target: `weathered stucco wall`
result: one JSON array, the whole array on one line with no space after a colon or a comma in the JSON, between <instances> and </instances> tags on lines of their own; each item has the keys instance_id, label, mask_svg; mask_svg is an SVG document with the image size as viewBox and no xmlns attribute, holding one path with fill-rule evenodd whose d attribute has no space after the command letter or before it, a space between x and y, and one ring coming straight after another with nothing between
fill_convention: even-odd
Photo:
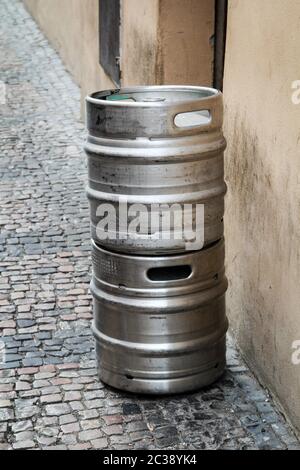
<instances>
[{"instance_id":1,"label":"weathered stucco wall","mask_svg":"<svg viewBox=\"0 0 300 470\"><path fill-rule=\"evenodd\" d=\"M114 87L112 82L99 64L99 35L98 30L99 26L98 13L99 4L98 0L24 0L25 5L60 54L67 68L72 74L77 82L81 86L83 98L88 93L97 89L101 89Z\"/></svg>"},{"instance_id":2,"label":"weathered stucco wall","mask_svg":"<svg viewBox=\"0 0 300 470\"><path fill-rule=\"evenodd\" d=\"M157 69L158 37L158 28L159 0L122 0L121 23L121 58L122 84L126 86L141 85L150 85L156 83Z\"/></svg>"},{"instance_id":3,"label":"weathered stucco wall","mask_svg":"<svg viewBox=\"0 0 300 470\"><path fill-rule=\"evenodd\" d=\"M121 0L121 57L122 85L155 84L168 83L199 84L208 85L212 83L213 48L211 38L214 32L214 0L184 0ZM114 87L112 82L99 64L99 0L23 0L26 6L47 36L59 52L67 68L74 76L77 82L82 88L82 96L85 97L87 93L95 90Z\"/></svg>"},{"instance_id":4,"label":"weathered stucco wall","mask_svg":"<svg viewBox=\"0 0 300 470\"><path fill-rule=\"evenodd\" d=\"M214 45L213 40L214 30L215 0L161 0L159 5L160 9L159 14L159 43L160 47L158 63L157 78L158 82L163 83L200 85L211 86L213 81Z\"/></svg>"},{"instance_id":5,"label":"weathered stucco wall","mask_svg":"<svg viewBox=\"0 0 300 470\"><path fill-rule=\"evenodd\" d=\"M244 353L254 370L277 397L295 426L300 430L300 365L292 365L292 343L300 338L300 105L292 104L292 82L300 79L299 56L300 32L300 2L296 0L231 0L229 4L228 30L224 90L226 107L225 120L225 131L228 142L226 158L226 175L229 186L226 221L227 259L227 273L229 278L228 309L232 328Z\"/></svg>"}]
</instances>

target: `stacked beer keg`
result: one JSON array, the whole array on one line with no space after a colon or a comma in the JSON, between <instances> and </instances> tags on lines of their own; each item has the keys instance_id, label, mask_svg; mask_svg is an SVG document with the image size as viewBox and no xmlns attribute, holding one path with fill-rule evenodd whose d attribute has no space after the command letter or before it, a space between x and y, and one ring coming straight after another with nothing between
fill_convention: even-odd
<instances>
[{"instance_id":1,"label":"stacked beer keg","mask_svg":"<svg viewBox=\"0 0 300 470\"><path fill-rule=\"evenodd\" d=\"M163 394L184 392L208 385L221 376L225 368L226 332L228 327L225 309L225 296L227 282L224 271L224 250L223 225L225 185L224 180L224 151L226 144L222 132L222 94L214 89L201 87L161 86L131 88L98 92L87 97L87 117L88 137L85 149L88 157L89 184L87 192L90 203L92 242L93 278L91 288L94 299L94 317L93 330L95 334L100 378L106 383L117 388L139 393Z\"/></svg>"}]
</instances>

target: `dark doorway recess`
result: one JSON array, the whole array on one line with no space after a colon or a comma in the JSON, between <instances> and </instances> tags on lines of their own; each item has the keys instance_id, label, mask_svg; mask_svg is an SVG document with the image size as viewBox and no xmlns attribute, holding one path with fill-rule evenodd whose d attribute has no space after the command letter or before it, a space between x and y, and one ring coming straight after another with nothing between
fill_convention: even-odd
<instances>
[{"instance_id":1,"label":"dark doorway recess","mask_svg":"<svg viewBox=\"0 0 300 470\"><path fill-rule=\"evenodd\" d=\"M120 86L120 20L121 22L120 13L120 0L99 0L99 11L100 51L100 63L105 71L114 82L116 86Z\"/></svg>"},{"instance_id":2,"label":"dark doorway recess","mask_svg":"<svg viewBox=\"0 0 300 470\"><path fill-rule=\"evenodd\" d=\"M214 87L222 90L223 88L224 67L225 55L226 42L227 20L228 4L228 0L215 0L215 40L214 63Z\"/></svg>"}]
</instances>

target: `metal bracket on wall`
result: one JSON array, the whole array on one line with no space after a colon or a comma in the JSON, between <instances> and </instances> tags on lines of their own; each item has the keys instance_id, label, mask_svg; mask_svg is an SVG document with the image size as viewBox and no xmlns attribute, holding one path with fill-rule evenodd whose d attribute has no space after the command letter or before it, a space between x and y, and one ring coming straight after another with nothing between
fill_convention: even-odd
<instances>
[{"instance_id":1,"label":"metal bracket on wall","mask_svg":"<svg viewBox=\"0 0 300 470\"><path fill-rule=\"evenodd\" d=\"M121 71L120 68L120 25L121 21L120 6L120 0L99 0L99 35L100 45L99 49L100 53L100 63L105 71L113 81L116 86L120 86Z\"/></svg>"}]
</instances>

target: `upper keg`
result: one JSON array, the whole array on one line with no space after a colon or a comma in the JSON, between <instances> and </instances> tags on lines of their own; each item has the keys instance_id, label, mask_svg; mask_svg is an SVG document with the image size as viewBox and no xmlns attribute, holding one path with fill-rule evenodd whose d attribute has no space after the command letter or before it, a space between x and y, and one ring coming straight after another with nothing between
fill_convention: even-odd
<instances>
[{"instance_id":1,"label":"upper keg","mask_svg":"<svg viewBox=\"0 0 300 470\"><path fill-rule=\"evenodd\" d=\"M100 377L104 382L114 387L134 392L159 394L184 392L211 384L223 373L225 365L225 337L227 329L227 320L225 310L225 292L227 288L227 281L224 272L224 241L220 240L208 247L196 252L177 255L153 257L109 252L92 241L93 277L91 288L94 299L94 328Z\"/></svg>"},{"instance_id":2,"label":"upper keg","mask_svg":"<svg viewBox=\"0 0 300 470\"><path fill-rule=\"evenodd\" d=\"M87 192L90 203L92 238L104 248L127 253L154 255L185 252L190 240L186 235L186 231L192 234L202 230L202 244L190 244L188 249L197 250L222 238L223 232L224 196L226 192L223 155L226 144L222 132L223 109L221 92L211 88L187 86L151 86L98 92L87 97L87 117L88 137L85 148L88 158L89 179ZM201 230L197 220L199 207L203 207ZM142 221L134 232L131 227L138 217ZM109 213L110 219L105 227L104 220Z\"/></svg>"}]
</instances>

